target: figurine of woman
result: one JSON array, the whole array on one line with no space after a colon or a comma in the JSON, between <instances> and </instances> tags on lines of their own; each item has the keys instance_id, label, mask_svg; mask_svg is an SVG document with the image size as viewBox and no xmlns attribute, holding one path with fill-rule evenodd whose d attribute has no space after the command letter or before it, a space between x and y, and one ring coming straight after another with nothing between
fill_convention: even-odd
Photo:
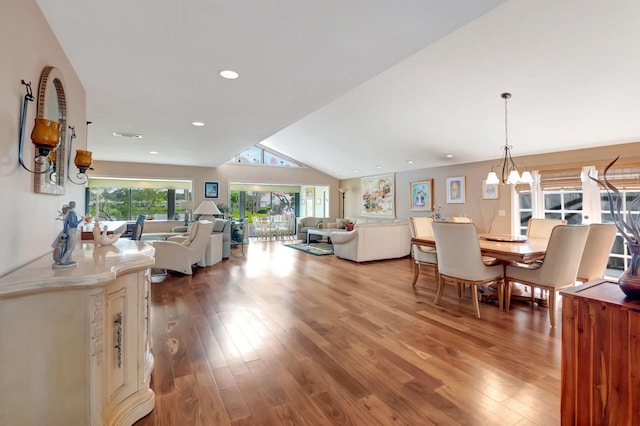
<instances>
[{"instance_id":1,"label":"figurine of woman","mask_svg":"<svg viewBox=\"0 0 640 426\"><path fill-rule=\"evenodd\" d=\"M74 210L76 205L75 201L70 201L68 205L64 205L60 215L63 222L63 228L56 238L52 245L54 249L53 256L55 263L53 264L53 268L64 268L76 266L78 264L71 259L72 253L75 248L77 230L80 220Z\"/></svg>"}]
</instances>

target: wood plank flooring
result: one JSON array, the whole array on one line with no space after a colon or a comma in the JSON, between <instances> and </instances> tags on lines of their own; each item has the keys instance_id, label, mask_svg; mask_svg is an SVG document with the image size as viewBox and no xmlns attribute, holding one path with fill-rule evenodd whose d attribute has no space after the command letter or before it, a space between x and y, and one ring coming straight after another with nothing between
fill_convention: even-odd
<instances>
[{"instance_id":1,"label":"wood plank flooring","mask_svg":"<svg viewBox=\"0 0 640 426\"><path fill-rule=\"evenodd\" d=\"M152 284L152 331L155 366L152 376L152 388L156 394L156 409L135 424L139 426L181 425L555 425L560 423L560 353L561 327L550 329L547 309L516 303L509 314L498 310L496 305L481 303L481 319L475 319L468 291L459 301L454 286L446 287L440 307L433 304L435 285L432 271L425 267L414 289L411 285L414 266L409 258L359 264L328 256L315 256L283 246L282 242L250 242L243 257L239 249L232 250L231 258L209 268L197 268L192 276L171 275L164 282Z\"/></svg>"}]
</instances>

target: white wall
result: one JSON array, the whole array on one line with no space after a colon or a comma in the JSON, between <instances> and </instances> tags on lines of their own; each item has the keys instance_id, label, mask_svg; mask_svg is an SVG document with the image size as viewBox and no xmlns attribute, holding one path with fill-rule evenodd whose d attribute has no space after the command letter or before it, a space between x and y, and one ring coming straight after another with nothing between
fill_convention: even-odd
<instances>
[{"instance_id":1,"label":"white wall","mask_svg":"<svg viewBox=\"0 0 640 426\"><path fill-rule=\"evenodd\" d=\"M67 123L76 127L77 137L74 142L74 148L84 149L86 145L86 104L84 88L34 0L4 0L0 17L0 56L2 64L0 68L0 182L3 192L3 202L0 211L0 223L2 230L0 249L0 276L52 251L51 244L61 228L61 222L56 221L57 213L65 203L75 199L80 207L84 204L84 188L67 182L65 196L37 194L33 191L34 177L18 165L18 149L20 112L25 90L20 80L31 81L34 94L37 94L39 78L44 67L48 65L57 67L63 75L67 100ZM32 130L37 107L35 101L29 103L25 141L25 159L30 162L33 157L33 149L29 136Z\"/></svg>"}]
</instances>

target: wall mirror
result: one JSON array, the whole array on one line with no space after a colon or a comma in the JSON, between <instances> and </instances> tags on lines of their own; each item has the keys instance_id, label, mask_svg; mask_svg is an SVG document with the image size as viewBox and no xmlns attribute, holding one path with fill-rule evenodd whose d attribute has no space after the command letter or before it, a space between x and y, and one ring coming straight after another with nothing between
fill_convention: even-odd
<instances>
[{"instance_id":1,"label":"wall mirror","mask_svg":"<svg viewBox=\"0 0 640 426\"><path fill-rule=\"evenodd\" d=\"M37 100L37 118L49 119L60 122L60 143L57 149L50 156L55 162L55 171L44 173L34 175L34 192L58 195L65 195L66 158L67 140L66 136L67 132L67 111L66 98L63 80L61 72L56 67L46 66L43 71L40 79Z\"/></svg>"}]
</instances>

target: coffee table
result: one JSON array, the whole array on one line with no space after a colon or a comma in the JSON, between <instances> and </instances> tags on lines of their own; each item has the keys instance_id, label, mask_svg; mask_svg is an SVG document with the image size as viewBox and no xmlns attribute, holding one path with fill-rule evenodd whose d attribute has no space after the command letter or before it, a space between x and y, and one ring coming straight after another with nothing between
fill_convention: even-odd
<instances>
[{"instance_id":1,"label":"coffee table","mask_svg":"<svg viewBox=\"0 0 640 426\"><path fill-rule=\"evenodd\" d=\"M327 238L329 243L331 243L330 234L331 236L331 231L318 229L308 229L307 232L306 244L310 244L310 235L319 235Z\"/></svg>"}]
</instances>

